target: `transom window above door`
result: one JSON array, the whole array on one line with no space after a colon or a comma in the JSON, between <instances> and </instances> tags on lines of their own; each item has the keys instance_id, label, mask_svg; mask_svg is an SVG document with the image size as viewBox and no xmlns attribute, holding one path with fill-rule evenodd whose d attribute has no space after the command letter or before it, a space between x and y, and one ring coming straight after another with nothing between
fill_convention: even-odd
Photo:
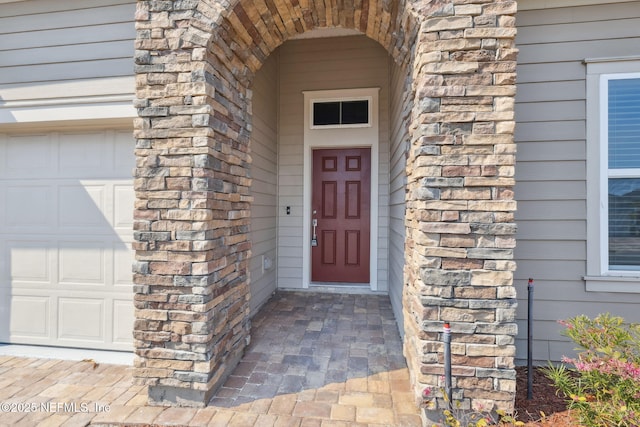
<instances>
[{"instance_id":1,"label":"transom window above door","mask_svg":"<svg viewBox=\"0 0 640 427\"><path fill-rule=\"evenodd\" d=\"M314 129L344 127L367 127L371 125L370 116L370 99L367 98L363 99L333 100L322 100L312 101L311 118L311 128Z\"/></svg>"}]
</instances>

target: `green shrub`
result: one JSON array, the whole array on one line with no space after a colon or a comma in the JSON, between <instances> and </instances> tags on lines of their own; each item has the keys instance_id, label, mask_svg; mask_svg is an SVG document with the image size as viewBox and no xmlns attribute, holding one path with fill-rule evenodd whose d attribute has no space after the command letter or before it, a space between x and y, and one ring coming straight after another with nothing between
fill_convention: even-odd
<instances>
[{"instance_id":1,"label":"green shrub","mask_svg":"<svg viewBox=\"0 0 640 427\"><path fill-rule=\"evenodd\" d=\"M577 358L564 357L562 361L574 367L552 366L546 369L546 373L567 400L569 408L576 411L580 424L589 427L617 426L624 427L640 426L640 324L625 324L623 318L602 314L592 320L583 314L560 323L567 327L563 333L579 345Z\"/></svg>"}]
</instances>

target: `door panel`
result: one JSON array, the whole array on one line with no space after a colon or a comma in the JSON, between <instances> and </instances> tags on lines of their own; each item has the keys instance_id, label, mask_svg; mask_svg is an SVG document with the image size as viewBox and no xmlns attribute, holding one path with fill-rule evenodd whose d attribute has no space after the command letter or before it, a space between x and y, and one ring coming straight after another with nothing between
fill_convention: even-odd
<instances>
[{"instance_id":1,"label":"door panel","mask_svg":"<svg viewBox=\"0 0 640 427\"><path fill-rule=\"evenodd\" d=\"M338 183L334 181L327 181L322 183L322 218L328 218L335 219L337 214L336 212L337 202Z\"/></svg>"},{"instance_id":2,"label":"door panel","mask_svg":"<svg viewBox=\"0 0 640 427\"><path fill-rule=\"evenodd\" d=\"M321 263L323 266L334 265L336 264L336 230L322 230L320 235L322 236L322 245L320 246L322 253L322 259Z\"/></svg>"},{"instance_id":3,"label":"door panel","mask_svg":"<svg viewBox=\"0 0 640 427\"><path fill-rule=\"evenodd\" d=\"M370 222L371 150L367 148L354 148L350 149L322 149L313 151L312 219L317 221L315 236L317 240L317 246L312 246L312 282L323 282L368 283L370 262Z\"/></svg>"},{"instance_id":4,"label":"door panel","mask_svg":"<svg viewBox=\"0 0 640 427\"><path fill-rule=\"evenodd\" d=\"M348 266L355 266L359 265L361 253L360 248L360 230L345 230L345 254L346 252L345 264Z\"/></svg>"},{"instance_id":5,"label":"door panel","mask_svg":"<svg viewBox=\"0 0 640 427\"><path fill-rule=\"evenodd\" d=\"M361 190L360 181L347 181L345 187L346 191L345 204L345 218L350 219L360 219L361 197L362 195Z\"/></svg>"}]
</instances>

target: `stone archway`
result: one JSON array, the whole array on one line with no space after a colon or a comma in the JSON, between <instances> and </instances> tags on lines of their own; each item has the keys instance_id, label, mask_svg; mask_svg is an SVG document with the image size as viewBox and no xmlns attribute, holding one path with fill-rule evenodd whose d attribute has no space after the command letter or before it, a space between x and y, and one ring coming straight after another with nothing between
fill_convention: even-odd
<instances>
[{"instance_id":1,"label":"stone archway","mask_svg":"<svg viewBox=\"0 0 640 427\"><path fill-rule=\"evenodd\" d=\"M135 234L136 376L140 384L148 384L151 403L202 405L235 365L249 339L247 262L251 249L248 233L250 205L250 82L270 53L290 37L316 28L337 27L357 29L382 45L413 81L404 97L408 135L404 304L405 350L417 396L425 385L437 386L440 375L438 333L444 320L451 322L456 342L456 397L468 405L489 399L507 410L512 403L515 384L513 368L515 292L512 285L513 211L513 104L515 77L514 20L515 2L477 0L458 5L444 1L395 2L391 1L314 2L244 0L235 2L201 1L138 1L137 6L136 74L138 118L134 124L137 143Z\"/></svg>"}]
</instances>

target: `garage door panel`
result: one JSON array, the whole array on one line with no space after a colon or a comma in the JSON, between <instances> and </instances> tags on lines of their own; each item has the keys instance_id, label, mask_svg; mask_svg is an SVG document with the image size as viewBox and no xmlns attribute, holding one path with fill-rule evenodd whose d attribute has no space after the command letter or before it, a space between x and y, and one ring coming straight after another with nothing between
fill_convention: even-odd
<instances>
[{"instance_id":1,"label":"garage door panel","mask_svg":"<svg viewBox=\"0 0 640 427\"><path fill-rule=\"evenodd\" d=\"M7 301L7 299L3 299L3 289L10 289L11 283L10 259L10 255L5 236L0 235L0 314L5 306L1 301ZM0 321L2 320L0 317Z\"/></svg>"},{"instance_id":2,"label":"garage door panel","mask_svg":"<svg viewBox=\"0 0 640 427\"><path fill-rule=\"evenodd\" d=\"M92 341L101 342L105 341L104 326L104 309L105 299L77 298L59 298L57 310L58 314L58 329L57 338L62 341Z\"/></svg>"},{"instance_id":3,"label":"garage door panel","mask_svg":"<svg viewBox=\"0 0 640 427\"><path fill-rule=\"evenodd\" d=\"M53 188L49 185L31 185L26 183L21 185L7 185L4 194L4 217L5 225L8 231L27 228L34 231L34 228L52 228L55 224L55 216L51 215L55 211L54 206Z\"/></svg>"},{"instance_id":4,"label":"garage door panel","mask_svg":"<svg viewBox=\"0 0 640 427\"><path fill-rule=\"evenodd\" d=\"M111 229L110 225L102 213L105 211L105 190L104 185L86 185L76 184L74 185L63 185L58 188L59 212L59 223L61 227L68 227L72 228L87 227L99 229L103 229L107 232Z\"/></svg>"},{"instance_id":5,"label":"garage door panel","mask_svg":"<svg viewBox=\"0 0 640 427\"><path fill-rule=\"evenodd\" d=\"M0 302L5 302L0 304L0 324L5 326L0 326L0 342L8 342L10 338L10 328L6 326L11 324L10 313L10 301L11 299L10 288L1 286L4 279L0 279Z\"/></svg>"},{"instance_id":6,"label":"garage door panel","mask_svg":"<svg viewBox=\"0 0 640 427\"><path fill-rule=\"evenodd\" d=\"M11 300L9 316L10 320L9 325L9 330L11 335L18 338L39 338L50 339L50 313L51 297L41 296L14 295Z\"/></svg>"},{"instance_id":7,"label":"garage door panel","mask_svg":"<svg viewBox=\"0 0 640 427\"><path fill-rule=\"evenodd\" d=\"M132 214L134 207L135 193L132 185L116 184L113 189L114 209L114 217L113 224L116 229L133 230L133 218Z\"/></svg>"},{"instance_id":8,"label":"garage door panel","mask_svg":"<svg viewBox=\"0 0 640 427\"><path fill-rule=\"evenodd\" d=\"M111 176L111 168L109 167L112 153L105 141L105 135L102 133L83 133L77 134L61 134L60 139L58 153L59 176L63 178L75 178L81 176L85 178L96 177Z\"/></svg>"},{"instance_id":9,"label":"garage door panel","mask_svg":"<svg viewBox=\"0 0 640 427\"><path fill-rule=\"evenodd\" d=\"M114 286L120 288L124 287L129 290L132 288L131 282L132 280L132 268L134 257L131 243L122 243L118 242L113 245L113 280Z\"/></svg>"},{"instance_id":10,"label":"garage door panel","mask_svg":"<svg viewBox=\"0 0 640 427\"><path fill-rule=\"evenodd\" d=\"M133 169L135 168L135 159L132 154L135 148L135 142L130 131L124 131L122 132L115 132L114 137L114 172L117 176L124 177L131 177L133 173Z\"/></svg>"},{"instance_id":11,"label":"garage door panel","mask_svg":"<svg viewBox=\"0 0 640 427\"><path fill-rule=\"evenodd\" d=\"M62 241L59 245L59 260L58 269L59 273L58 284L84 285L105 285L105 267L106 261L105 256L104 243L100 242L75 240L77 241Z\"/></svg>"},{"instance_id":12,"label":"garage door panel","mask_svg":"<svg viewBox=\"0 0 640 427\"><path fill-rule=\"evenodd\" d=\"M51 176L54 169L55 163L51 160L55 158L52 152L52 147L50 135L11 136L6 138L5 149L0 151L2 170L0 173L0 177L27 178L39 178Z\"/></svg>"},{"instance_id":13,"label":"garage door panel","mask_svg":"<svg viewBox=\"0 0 640 427\"><path fill-rule=\"evenodd\" d=\"M113 300L113 317L112 315L113 323L113 342L125 345L131 342L132 338L133 325L134 321L134 312L131 300L122 299L122 300Z\"/></svg>"},{"instance_id":14,"label":"garage door panel","mask_svg":"<svg viewBox=\"0 0 640 427\"><path fill-rule=\"evenodd\" d=\"M13 281L15 286L21 283L51 285L52 283L52 277L50 264L51 250L51 242L44 240L32 240L28 241L24 240L7 240L5 246L5 250L3 251L5 262L4 264L10 266L7 270L8 275L7 282Z\"/></svg>"}]
</instances>

